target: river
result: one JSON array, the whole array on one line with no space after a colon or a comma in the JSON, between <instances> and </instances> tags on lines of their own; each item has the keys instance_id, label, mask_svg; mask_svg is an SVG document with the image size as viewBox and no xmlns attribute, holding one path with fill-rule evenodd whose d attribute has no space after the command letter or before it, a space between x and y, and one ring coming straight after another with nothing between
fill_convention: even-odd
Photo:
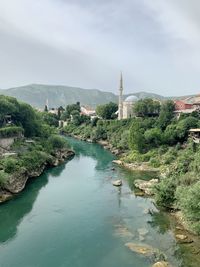
<instances>
[{"instance_id":1,"label":"river","mask_svg":"<svg viewBox=\"0 0 200 267\"><path fill-rule=\"evenodd\" d=\"M133 179L138 178L141 174L128 171L116 166L112 171L114 156L99 145L79 141L72 138L67 139L76 153L75 157L64 165L50 169L38 178L28 182L26 189L12 200L0 206L0 267L7 267L135 267L148 267L152 266L151 260L129 250L125 245L128 242L150 245L165 253L169 262L176 266L181 266L183 259L180 252L180 248L177 244L170 229L168 217L157 211L150 199L136 197L131 189ZM111 181L118 178L123 179L123 186L119 189L112 186ZM148 209L152 210L151 214L147 213Z\"/></svg>"}]
</instances>

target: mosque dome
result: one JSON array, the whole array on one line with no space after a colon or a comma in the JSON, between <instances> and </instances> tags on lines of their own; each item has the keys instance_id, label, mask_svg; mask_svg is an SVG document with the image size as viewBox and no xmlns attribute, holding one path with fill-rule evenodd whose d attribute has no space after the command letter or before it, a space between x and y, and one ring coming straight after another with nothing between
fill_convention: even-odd
<instances>
[{"instance_id":1,"label":"mosque dome","mask_svg":"<svg viewBox=\"0 0 200 267\"><path fill-rule=\"evenodd\" d=\"M137 102L139 100L138 97L134 96L135 95L131 95L127 97L124 102L132 102L130 103Z\"/></svg>"}]
</instances>

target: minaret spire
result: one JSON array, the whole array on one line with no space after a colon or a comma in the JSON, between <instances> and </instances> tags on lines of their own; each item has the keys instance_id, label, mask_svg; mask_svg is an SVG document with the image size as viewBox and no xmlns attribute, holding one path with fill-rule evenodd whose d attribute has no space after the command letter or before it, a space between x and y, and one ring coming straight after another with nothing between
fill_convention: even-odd
<instances>
[{"instance_id":1,"label":"minaret spire","mask_svg":"<svg viewBox=\"0 0 200 267\"><path fill-rule=\"evenodd\" d=\"M119 100L118 115L118 120L124 119L123 118L123 76L121 71L120 80L119 95Z\"/></svg>"}]
</instances>

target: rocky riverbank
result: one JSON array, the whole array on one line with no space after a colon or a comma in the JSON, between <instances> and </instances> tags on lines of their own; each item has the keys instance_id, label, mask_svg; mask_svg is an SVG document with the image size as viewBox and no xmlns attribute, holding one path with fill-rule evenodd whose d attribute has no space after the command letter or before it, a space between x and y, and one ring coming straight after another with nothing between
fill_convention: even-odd
<instances>
[{"instance_id":1,"label":"rocky riverbank","mask_svg":"<svg viewBox=\"0 0 200 267\"><path fill-rule=\"evenodd\" d=\"M8 179L3 187L4 188L0 188L0 203L2 203L9 200L15 195L19 193L25 188L27 181L31 178L35 178L40 176L44 171L44 170L48 168L57 166L63 163L74 156L74 151L67 149L60 149L62 150L58 150L52 155L51 156L51 162L46 162L40 166L36 169L29 171L24 170L23 168L17 172L9 176Z\"/></svg>"},{"instance_id":2,"label":"rocky riverbank","mask_svg":"<svg viewBox=\"0 0 200 267\"><path fill-rule=\"evenodd\" d=\"M111 145L108 141L104 140L94 141L91 139L84 138L80 135L68 134L65 135L70 136L76 139L84 141L91 143L97 143L104 147L104 148L108 150L113 154L119 158L123 156L124 155L126 151L122 150L123 149L118 149ZM121 166L131 170L134 171L147 171L158 172L160 171L159 168L154 168L148 165L148 163L127 163L123 161L118 159L119 160L114 160L113 163L114 163ZM64 134L66 133L61 133Z\"/></svg>"}]
</instances>

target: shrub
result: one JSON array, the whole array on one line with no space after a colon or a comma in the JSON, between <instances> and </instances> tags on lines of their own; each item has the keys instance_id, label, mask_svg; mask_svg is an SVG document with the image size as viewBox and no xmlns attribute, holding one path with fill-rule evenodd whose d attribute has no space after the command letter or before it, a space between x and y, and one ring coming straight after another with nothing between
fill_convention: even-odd
<instances>
[{"instance_id":1,"label":"shrub","mask_svg":"<svg viewBox=\"0 0 200 267\"><path fill-rule=\"evenodd\" d=\"M154 189L155 193L155 199L157 204L164 207L169 208L172 206L175 201L175 194L177 183L177 178L175 177L171 177L169 178L165 178L157 185L156 185Z\"/></svg>"},{"instance_id":2,"label":"shrub","mask_svg":"<svg viewBox=\"0 0 200 267\"><path fill-rule=\"evenodd\" d=\"M35 150L32 151L25 154L21 157L22 165L25 168L30 171L36 170L38 168L43 164L47 162L49 158L49 156L44 152L42 152Z\"/></svg>"},{"instance_id":3,"label":"shrub","mask_svg":"<svg viewBox=\"0 0 200 267\"><path fill-rule=\"evenodd\" d=\"M51 148L55 150L57 149L61 149L67 147L67 141L62 137L57 135L53 135L49 137L48 140L48 144Z\"/></svg>"},{"instance_id":4,"label":"shrub","mask_svg":"<svg viewBox=\"0 0 200 267\"><path fill-rule=\"evenodd\" d=\"M3 166L6 173L12 173L18 170L19 169L18 160L13 158L7 158L3 160Z\"/></svg>"},{"instance_id":5,"label":"shrub","mask_svg":"<svg viewBox=\"0 0 200 267\"><path fill-rule=\"evenodd\" d=\"M0 137L4 138L9 137L17 136L21 135L24 131L22 127L12 126L8 127L0 128Z\"/></svg>"},{"instance_id":6,"label":"shrub","mask_svg":"<svg viewBox=\"0 0 200 267\"><path fill-rule=\"evenodd\" d=\"M0 172L0 186L3 187L8 179L8 174L6 174L2 169Z\"/></svg>"},{"instance_id":7,"label":"shrub","mask_svg":"<svg viewBox=\"0 0 200 267\"><path fill-rule=\"evenodd\" d=\"M194 222L193 226L192 226L199 234L200 232L200 182L198 182L188 187L178 187L176 194L177 202L179 206L188 219Z\"/></svg>"},{"instance_id":8,"label":"shrub","mask_svg":"<svg viewBox=\"0 0 200 267\"><path fill-rule=\"evenodd\" d=\"M156 158L151 158L149 163L152 167L156 168L160 167L160 161Z\"/></svg>"}]
</instances>

